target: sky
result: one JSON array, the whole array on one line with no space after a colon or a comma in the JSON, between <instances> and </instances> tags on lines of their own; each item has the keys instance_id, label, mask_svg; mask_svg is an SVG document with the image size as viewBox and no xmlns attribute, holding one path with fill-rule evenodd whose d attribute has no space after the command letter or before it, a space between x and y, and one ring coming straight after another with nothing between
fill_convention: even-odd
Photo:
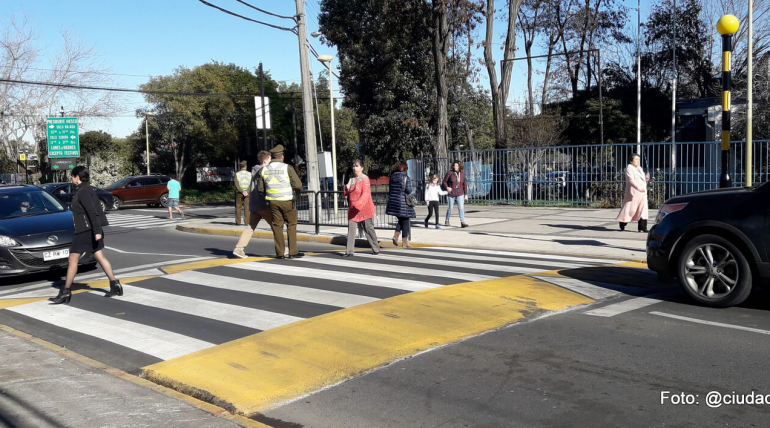
<instances>
[{"instance_id":1,"label":"sky","mask_svg":"<svg viewBox=\"0 0 770 428\"><path fill-rule=\"evenodd\" d=\"M47 59L61 47L61 31L66 31L99 53L102 65L111 71L112 86L135 89L151 76L170 75L179 65L190 68L212 61L231 63L254 70L261 61L274 80L300 83L298 39L294 34L254 23L223 13L196 0L134 0L121 2L113 0L0 0L0 22L8 22L11 16L27 18L40 37L39 42L44 48L40 68L47 68ZM143 96L137 94L124 97L125 109L109 120L80 120L80 132L103 129L116 137L124 137L136 130L140 123L133 113L136 109L146 107ZM293 21L268 16L232 0L206 0L211 3L248 17L275 25L293 27ZM247 0L253 5L280 15L295 15L295 2L291 0ZM308 33L318 30L319 0L307 0L305 6L307 15ZM521 71L515 71L511 94L515 98L520 91L523 61L516 65ZM318 53L336 56L335 48L322 45L318 39L308 37ZM313 59L309 63L316 76L324 66ZM643 0L642 5L642 21L646 20L650 0ZM626 7L636 7L636 0L624 0ZM628 11L635 28L636 12ZM504 23L496 22L496 30L505 29Z\"/></svg>"}]
</instances>

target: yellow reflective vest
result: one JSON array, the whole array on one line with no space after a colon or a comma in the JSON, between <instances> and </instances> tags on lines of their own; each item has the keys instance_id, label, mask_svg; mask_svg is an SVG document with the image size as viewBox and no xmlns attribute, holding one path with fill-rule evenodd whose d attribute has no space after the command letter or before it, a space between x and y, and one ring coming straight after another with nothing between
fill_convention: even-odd
<instances>
[{"instance_id":1,"label":"yellow reflective vest","mask_svg":"<svg viewBox=\"0 0 770 428\"><path fill-rule=\"evenodd\" d=\"M248 190L252 178L252 174L248 171L242 170L236 173L236 179L241 190Z\"/></svg>"},{"instance_id":2,"label":"yellow reflective vest","mask_svg":"<svg viewBox=\"0 0 770 428\"><path fill-rule=\"evenodd\" d=\"M293 199L293 193L288 169L290 165L280 162L273 162L261 169L261 174L265 184L266 194L265 199L269 201L289 201Z\"/></svg>"}]
</instances>

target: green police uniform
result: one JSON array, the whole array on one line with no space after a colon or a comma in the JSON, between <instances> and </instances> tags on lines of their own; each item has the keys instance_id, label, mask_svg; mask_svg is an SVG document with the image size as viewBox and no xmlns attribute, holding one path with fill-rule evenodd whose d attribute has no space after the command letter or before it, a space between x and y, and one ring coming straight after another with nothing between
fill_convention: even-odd
<instances>
[{"instance_id":1,"label":"green police uniform","mask_svg":"<svg viewBox=\"0 0 770 428\"><path fill-rule=\"evenodd\" d=\"M245 210L244 222L248 224L250 216L249 201L249 196L244 196L243 192L248 191L252 177L251 172L246 170L242 170L236 173L235 182L236 193L235 198L236 211L235 220L236 225L241 225L241 218L242 210ZM246 167L248 162L242 161L240 164L241 167Z\"/></svg>"},{"instance_id":2,"label":"green police uniform","mask_svg":"<svg viewBox=\"0 0 770 428\"><path fill-rule=\"evenodd\" d=\"M289 244L289 257L298 255L296 232L297 222L297 211L294 201L294 192L302 190L302 184L294 169L282 162L279 156L284 152L283 145L278 145L270 151L273 156L271 163L262 169L258 182L258 191L263 194L270 205L272 216L272 222L271 226L273 231L276 257L284 257L285 245L283 234L283 224L287 223L287 236Z\"/></svg>"}]
</instances>

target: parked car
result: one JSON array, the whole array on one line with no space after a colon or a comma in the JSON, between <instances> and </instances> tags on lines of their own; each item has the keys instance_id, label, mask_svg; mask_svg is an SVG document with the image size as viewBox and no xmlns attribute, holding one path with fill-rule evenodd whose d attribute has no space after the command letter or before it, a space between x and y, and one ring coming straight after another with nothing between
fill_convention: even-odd
<instances>
[{"instance_id":1,"label":"parked car","mask_svg":"<svg viewBox=\"0 0 770 428\"><path fill-rule=\"evenodd\" d=\"M75 186L71 183L49 183L38 186L40 187L57 198L63 205L71 204L74 194ZM100 201L101 209L105 211L113 209L112 206L112 202L113 194L100 188L94 188L95 191Z\"/></svg>"},{"instance_id":2,"label":"parked car","mask_svg":"<svg viewBox=\"0 0 770 428\"><path fill-rule=\"evenodd\" d=\"M121 205L128 204L147 204L147 206L163 206L164 208L168 206L168 195L167 184L170 179L168 176L156 175L141 175L124 178L104 189L112 194L112 205L111 209L117 210Z\"/></svg>"},{"instance_id":3,"label":"parked car","mask_svg":"<svg viewBox=\"0 0 770 428\"><path fill-rule=\"evenodd\" d=\"M748 297L753 286L770 280L770 266L766 244L770 235L770 224L766 220L770 206L770 185L764 184L756 187L719 189L698 192L671 198L662 206L647 239L647 259L649 269L655 271L664 282L676 277L685 292L694 300L704 305L715 307L727 307L739 304Z\"/></svg>"},{"instance_id":4,"label":"parked car","mask_svg":"<svg viewBox=\"0 0 770 428\"><path fill-rule=\"evenodd\" d=\"M74 223L71 211L66 210L59 201L50 194L37 186L27 185L0 185L0 276L12 276L66 268L68 264L69 248L74 237ZM95 261L91 253L83 253L79 263L95 265ZM24 213L21 209L21 205L28 205Z\"/></svg>"}]
</instances>

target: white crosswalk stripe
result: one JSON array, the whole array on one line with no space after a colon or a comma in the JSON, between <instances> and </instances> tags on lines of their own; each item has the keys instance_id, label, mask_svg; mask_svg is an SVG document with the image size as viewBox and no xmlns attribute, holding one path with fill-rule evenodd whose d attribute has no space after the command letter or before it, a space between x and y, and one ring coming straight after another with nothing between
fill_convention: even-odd
<instances>
[{"instance_id":1,"label":"white crosswalk stripe","mask_svg":"<svg viewBox=\"0 0 770 428\"><path fill-rule=\"evenodd\" d=\"M7 310L49 323L58 327L85 334L127 347L165 360L174 358L211 347L214 344L156 328L99 314L65 305L52 305L46 301L34 303L10 308Z\"/></svg>"},{"instance_id":2,"label":"white crosswalk stripe","mask_svg":"<svg viewBox=\"0 0 770 428\"><path fill-rule=\"evenodd\" d=\"M139 229L148 229L160 227L172 227L179 223L186 221L179 218L169 219L165 217L160 217L145 215L123 214L112 214L108 216L109 227L134 228Z\"/></svg>"},{"instance_id":3,"label":"white crosswalk stripe","mask_svg":"<svg viewBox=\"0 0 770 428\"><path fill-rule=\"evenodd\" d=\"M103 350L118 345L161 360L171 359L242 337L254 330L265 331L333 311L373 302L405 293L427 290L454 283L485 280L520 274L530 274L558 269L594 266L598 261L578 257L542 256L530 254L442 247L417 249L408 252L384 251L378 256L363 254L344 259L335 254L307 256L297 260L246 262L159 276L153 279L124 284L124 296L103 299L103 291L92 291L73 295L70 305L52 305L47 300L0 309L0 324L15 320L24 326L29 320L11 317L29 317L41 322L29 327L42 329L46 324L83 335L71 339L87 349L89 345ZM543 280L598 299L619 295L619 291L574 280L541 276ZM117 227L147 226L155 218L150 216L113 216Z\"/></svg>"}]
</instances>

